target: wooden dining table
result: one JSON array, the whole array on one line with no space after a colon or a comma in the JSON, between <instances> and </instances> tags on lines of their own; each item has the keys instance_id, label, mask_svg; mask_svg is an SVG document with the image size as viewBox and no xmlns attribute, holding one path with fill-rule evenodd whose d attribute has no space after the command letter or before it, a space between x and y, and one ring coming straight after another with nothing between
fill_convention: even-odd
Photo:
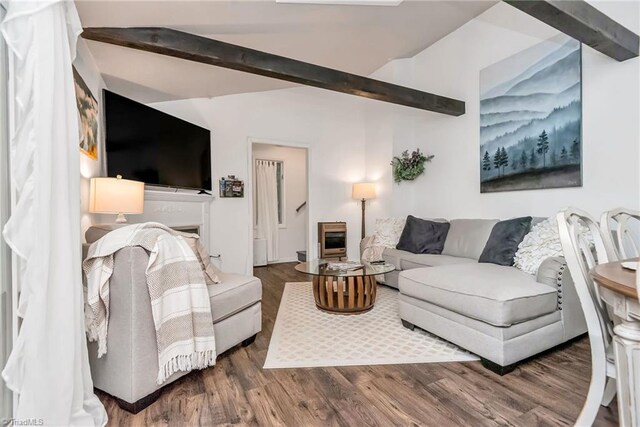
<instances>
[{"instance_id":1,"label":"wooden dining table","mask_svg":"<svg viewBox=\"0 0 640 427\"><path fill-rule=\"evenodd\" d=\"M613 344L616 369L616 384L620 426L640 426L640 305L636 284L637 272L623 267L622 262L640 262L640 257L624 261L605 263L595 266L589 273L599 288L600 297L609 308L609 312L615 317Z\"/></svg>"}]
</instances>

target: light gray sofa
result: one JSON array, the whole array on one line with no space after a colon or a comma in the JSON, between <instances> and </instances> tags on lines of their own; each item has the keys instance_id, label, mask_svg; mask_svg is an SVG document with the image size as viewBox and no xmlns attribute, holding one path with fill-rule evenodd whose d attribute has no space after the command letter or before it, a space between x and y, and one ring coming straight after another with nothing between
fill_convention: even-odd
<instances>
[{"instance_id":1,"label":"light gray sofa","mask_svg":"<svg viewBox=\"0 0 640 427\"><path fill-rule=\"evenodd\" d=\"M535 277L516 268L477 262L497 220L473 219L453 219L441 255L416 254L386 247L382 258L395 266L397 270L384 276L383 283L399 289L399 313L405 327L412 329L417 326L480 356L484 366L500 374L508 373L522 360L554 347L586 332L586 324L574 286L563 258L548 258L542 264Z\"/></svg>"},{"instance_id":2,"label":"light gray sofa","mask_svg":"<svg viewBox=\"0 0 640 427\"><path fill-rule=\"evenodd\" d=\"M107 338L107 353L100 358L97 357L97 343L89 342L89 358L94 387L115 397L119 406L127 411L137 413L152 403L160 396L161 388L186 374L179 372L170 377L160 386L156 382L158 372L157 343L145 273L149 258L147 251L140 247L126 247L115 253L113 274L110 283L110 313ZM235 274L219 273L221 283L208 286L218 356L225 351L241 343L246 346L253 342L257 333L261 331L261 304L262 288L260 280L254 277ZM92 228L86 234L88 244L95 241L108 231Z\"/></svg>"}]
</instances>

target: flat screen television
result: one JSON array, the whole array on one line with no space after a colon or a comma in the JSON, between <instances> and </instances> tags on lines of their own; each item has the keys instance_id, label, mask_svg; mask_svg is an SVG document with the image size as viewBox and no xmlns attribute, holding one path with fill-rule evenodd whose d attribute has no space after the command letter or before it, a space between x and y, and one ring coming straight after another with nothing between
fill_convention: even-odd
<instances>
[{"instance_id":1,"label":"flat screen television","mask_svg":"<svg viewBox=\"0 0 640 427\"><path fill-rule=\"evenodd\" d=\"M104 97L106 128L106 156L108 177L119 175L126 179L142 181L150 185L206 190L212 190L211 165L210 131L206 129L111 92L104 90Z\"/></svg>"}]
</instances>

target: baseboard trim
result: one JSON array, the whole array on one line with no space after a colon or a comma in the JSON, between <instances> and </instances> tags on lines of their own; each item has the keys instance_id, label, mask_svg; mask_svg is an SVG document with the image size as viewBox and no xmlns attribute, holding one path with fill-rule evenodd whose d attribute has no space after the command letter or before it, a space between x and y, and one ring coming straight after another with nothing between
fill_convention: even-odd
<instances>
[{"instance_id":1,"label":"baseboard trim","mask_svg":"<svg viewBox=\"0 0 640 427\"><path fill-rule=\"evenodd\" d=\"M299 262L296 256L295 258L288 258L271 261L266 264L257 265L253 265L253 268L257 268L266 267L270 265L275 265L279 264L295 262Z\"/></svg>"},{"instance_id":2,"label":"baseboard trim","mask_svg":"<svg viewBox=\"0 0 640 427\"><path fill-rule=\"evenodd\" d=\"M294 257L290 258L286 258L268 262L268 265L277 264L288 263L292 262L296 262L298 261L297 257Z\"/></svg>"}]
</instances>

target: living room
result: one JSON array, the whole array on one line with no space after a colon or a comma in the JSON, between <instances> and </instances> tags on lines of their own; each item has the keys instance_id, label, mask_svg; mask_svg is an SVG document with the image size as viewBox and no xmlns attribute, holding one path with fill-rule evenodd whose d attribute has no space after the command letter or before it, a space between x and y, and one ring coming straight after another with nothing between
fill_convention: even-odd
<instances>
[{"instance_id":1,"label":"living room","mask_svg":"<svg viewBox=\"0 0 640 427\"><path fill-rule=\"evenodd\" d=\"M385 1L233 1L57 2L30 12L58 34L56 49L71 53L59 63L33 53L46 44L46 30L35 31L10 0L3 23L1 109L2 271L2 417L20 426L30 419L45 425L223 425L417 425L514 424L638 425L640 418L635 353L636 268L640 235L640 67L638 61L639 1ZM154 292L155 285L169 289L174 276L188 283L194 332L172 347L160 338L184 301ZM71 123L42 146L42 133L28 134L27 108L45 99L62 99L74 109L39 107L41 123ZM53 149L52 143L71 140L79 116L80 148ZM169 255L179 253L186 267L177 274L169 269ZM29 66L50 71L40 84L31 84ZM165 144L164 160L154 160L146 144ZM605 285L617 281L633 285L620 295ZM188 362L172 348L200 348ZM612 279L601 278L599 267L617 263ZM65 337L65 351L44 336ZM80 360L61 369L51 369L59 360ZM37 143L27 150L16 143L20 138ZM51 256L45 271L33 260ZM207 326L195 321L206 311ZM177 245L163 254L160 244ZM66 380L68 392L55 391Z\"/></svg>"}]
</instances>

